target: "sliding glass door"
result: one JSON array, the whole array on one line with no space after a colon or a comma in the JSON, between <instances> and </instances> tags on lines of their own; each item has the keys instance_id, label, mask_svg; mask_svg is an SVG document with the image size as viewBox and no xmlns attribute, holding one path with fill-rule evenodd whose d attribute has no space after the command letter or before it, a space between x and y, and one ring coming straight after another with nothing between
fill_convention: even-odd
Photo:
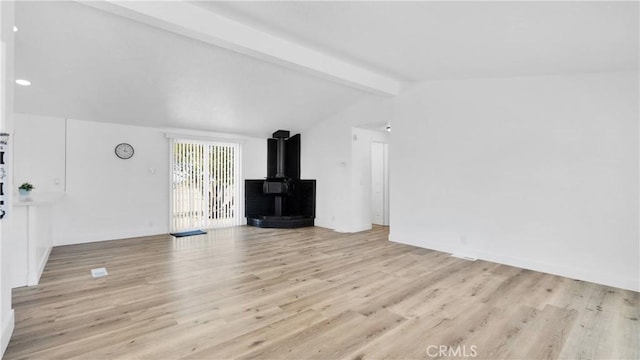
<instances>
[{"instance_id":1,"label":"sliding glass door","mask_svg":"<svg viewBox=\"0 0 640 360\"><path fill-rule=\"evenodd\" d=\"M204 229L239 225L242 218L240 212L240 161L240 144L207 142L188 140L172 139L172 165L171 224L173 232L197 229Z\"/></svg>"}]
</instances>

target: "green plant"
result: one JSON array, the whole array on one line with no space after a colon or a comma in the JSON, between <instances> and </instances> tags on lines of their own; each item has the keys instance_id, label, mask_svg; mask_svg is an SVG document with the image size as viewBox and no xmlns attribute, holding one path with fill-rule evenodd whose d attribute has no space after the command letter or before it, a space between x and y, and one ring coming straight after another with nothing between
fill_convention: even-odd
<instances>
[{"instance_id":1,"label":"green plant","mask_svg":"<svg viewBox=\"0 0 640 360\"><path fill-rule=\"evenodd\" d=\"M21 185L20 185L19 189L22 190L30 191L34 189L35 187L31 184L27 182L26 182Z\"/></svg>"}]
</instances>

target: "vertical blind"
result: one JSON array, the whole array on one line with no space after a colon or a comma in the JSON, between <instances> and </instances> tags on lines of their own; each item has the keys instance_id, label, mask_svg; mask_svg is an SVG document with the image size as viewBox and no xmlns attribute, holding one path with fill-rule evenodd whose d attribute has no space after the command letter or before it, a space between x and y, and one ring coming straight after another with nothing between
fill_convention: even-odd
<instances>
[{"instance_id":1,"label":"vertical blind","mask_svg":"<svg viewBox=\"0 0 640 360\"><path fill-rule=\"evenodd\" d=\"M239 145L231 143L217 143L188 140L172 139L172 208L172 231L181 231L232 226L240 224L239 169Z\"/></svg>"}]
</instances>

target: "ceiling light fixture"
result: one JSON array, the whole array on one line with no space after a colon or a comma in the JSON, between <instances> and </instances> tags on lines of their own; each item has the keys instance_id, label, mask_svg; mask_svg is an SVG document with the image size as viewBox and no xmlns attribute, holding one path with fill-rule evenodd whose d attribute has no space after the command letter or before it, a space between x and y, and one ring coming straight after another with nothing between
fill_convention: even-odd
<instances>
[{"instance_id":1,"label":"ceiling light fixture","mask_svg":"<svg viewBox=\"0 0 640 360\"><path fill-rule=\"evenodd\" d=\"M16 84L24 86L30 86L31 84L31 82L27 80L21 79L17 79L15 80Z\"/></svg>"},{"instance_id":2,"label":"ceiling light fixture","mask_svg":"<svg viewBox=\"0 0 640 360\"><path fill-rule=\"evenodd\" d=\"M18 31L18 27L14 25L13 28L13 32L17 32Z\"/></svg>"},{"instance_id":3,"label":"ceiling light fixture","mask_svg":"<svg viewBox=\"0 0 640 360\"><path fill-rule=\"evenodd\" d=\"M386 131L391 132L391 126L389 125L386 126Z\"/></svg>"}]
</instances>

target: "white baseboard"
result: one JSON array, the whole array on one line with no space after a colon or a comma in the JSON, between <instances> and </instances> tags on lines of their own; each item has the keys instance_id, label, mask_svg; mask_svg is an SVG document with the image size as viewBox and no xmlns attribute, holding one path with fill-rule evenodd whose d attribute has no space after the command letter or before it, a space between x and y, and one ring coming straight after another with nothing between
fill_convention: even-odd
<instances>
[{"instance_id":1,"label":"white baseboard","mask_svg":"<svg viewBox=\"0 0 640 360\"><path fill-rule=\"evenodd\" d=\"M473 253L480 259L493 262L512 266L546 273L565 277L614 287L638 292L640 289L640 282L636 279L629 277L614 276L610 274L605 274L595 269L583 269L567 266L560 264L552 264L530 259L517 258L506 256L502 254L494 254L478 251Z\"/></svg>"},{"instance_id":2,"label":"white baseboard","mask_svg":"<svg viewBox=\"0 0 640 360\"><path fill-rule=\"evenodd\" d=\"M344 227L340 227L333 229L335 231L341 233L353 233L365 231L373 229L371 223L366 223L368 224L351 225L353 226Z\"/></svg>"},{"instance_id":3,"label":"white baseboard","mask_svg":"<svg viewBox=\"0 0 640 360\"><path fill-rule=\"evenodd\" d=\"M96 233L68 234L61 235L59 234L55 234L53 241L54 246L70 245L77 244L97 242L147 236L152 236L160 234L168 234L168 229L161 227L154 227L142 230L131 230L111 232Z\"/></svg>"},{"instance_id":4,"label":"white baseboard","mask_svg":"<svg viewBox=\"0 0 640 360\"><path fill-rule=\"evenodd\" d=\"M45 268L49 258L52 248L52 246L49 246L46 251L42 258L40 260L39 264L37 268L36 279L36 284L39 283L39 280Z\"/></svg>"},{"instance_id":5,"label":"white baseboard","mask_svg":"<svg viewBox=\"0 0 640 360\"><path fill-rule=\"evenodd\" d=\"M2 326L1 343L1 349L0 356L3 355L9 343L14 329L15 323L15 314L13 309L11 309L10 313L7 319L3 322Z\"/></svg>"},{"instance_id":6,"label":"white baseboard","mask_svg":"<svg viewBox=\"0 0 640 360\"><path fill-rule=\"evenodd\" d=\"M516 267L570 278L638 292L640 289L640 282L637 278L616 276L609 274L604 274L596 269L583 269L557 264L546 263L535 259L516 258L503 254L491 253L468 248L462 255L466 257L473 258ZM393 231L389 237L390 241L438 251L448 253L453 253L462 254L455 248L447 248L440 243L420 243L393 234Z\"/></svg>"}]
</instances>

